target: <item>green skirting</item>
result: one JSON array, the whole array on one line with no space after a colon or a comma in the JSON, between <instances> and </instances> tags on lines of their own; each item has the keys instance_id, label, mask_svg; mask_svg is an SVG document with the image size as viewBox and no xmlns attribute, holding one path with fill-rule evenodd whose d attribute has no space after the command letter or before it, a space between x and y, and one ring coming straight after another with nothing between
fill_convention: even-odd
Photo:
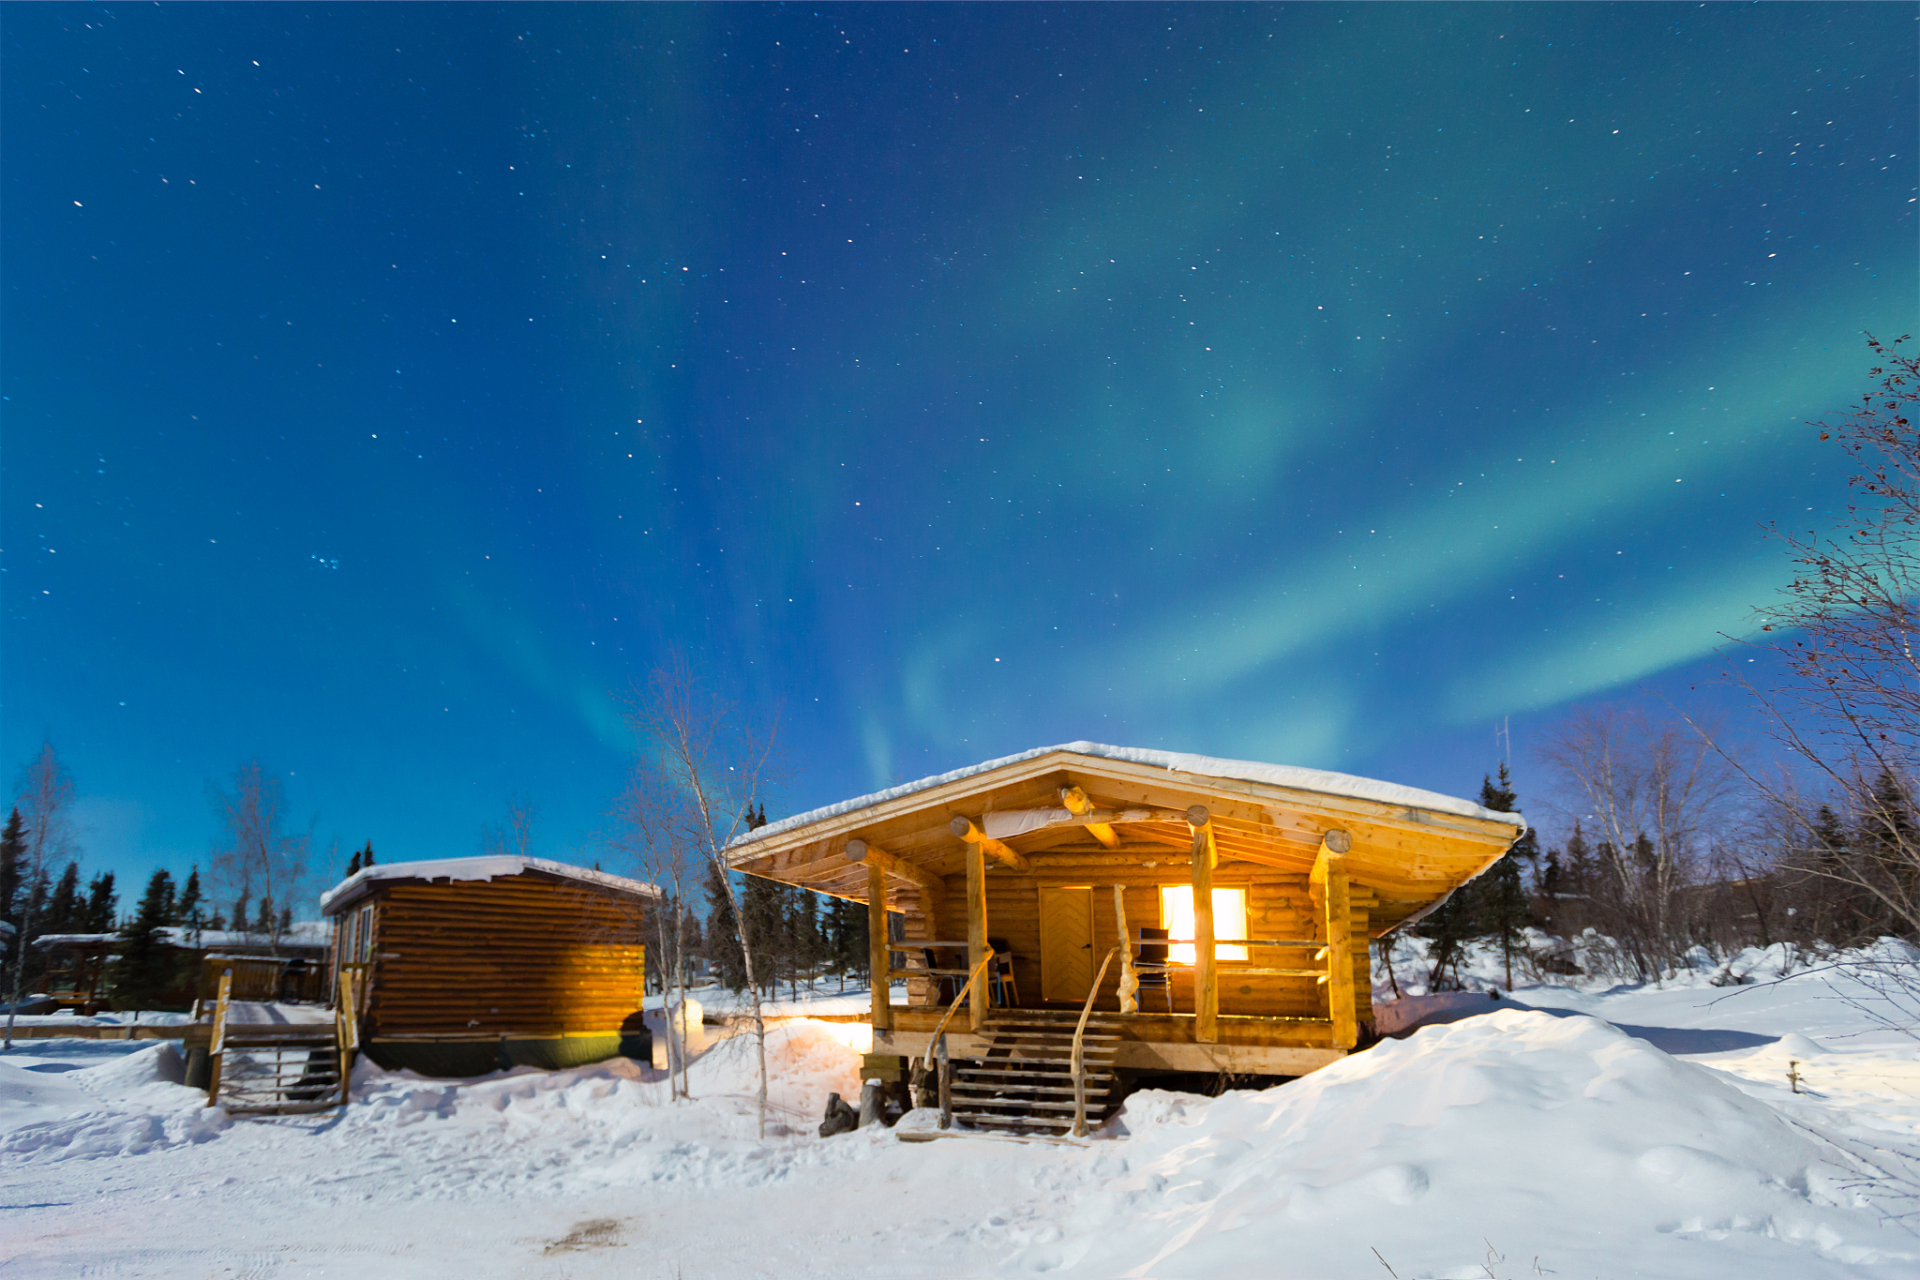
<instances>
[{"instance_id":1,"label":"green skirting","mask_svg":"<svg viewBox=\"0 0 1920 1280\"><path fill-rule=\"evenodd\" d=\"M622 1055L623 1040L632 1040L614 1031L539 1038L496 1037L482 1040L413 1040L374 1038L363 1045L363 1051L380 1066L389 1070L409 1070L432 1077L467 1077L485 1075L508 1066L532 1066L550 1070L582 1066Z\"/></svg>"}]
</instances>

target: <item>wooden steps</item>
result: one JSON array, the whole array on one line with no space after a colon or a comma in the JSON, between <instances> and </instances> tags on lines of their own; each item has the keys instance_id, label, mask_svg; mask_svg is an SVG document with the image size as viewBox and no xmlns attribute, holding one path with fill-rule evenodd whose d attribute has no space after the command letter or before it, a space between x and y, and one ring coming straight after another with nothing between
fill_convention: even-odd
<instances>
[{"instance_id":1,"label":"wooden steps","mask_svg":"<svg viewBox=\"0 0 1920 1280\"><path fill-rule=\"evenodd\" d=\"M296 1114L320 1111L340 1104L344 1095L341 1073L342 1055L334 1023L253 1025L227 1023L208 1100L234 1114Z\"/></svg>"},{"instance_id":2,"label":"wooden steps","mask_svg":"<svg viewBox=\"0 0 1920 1280\"><path fill-rule=\"evenodd\" d=\"M1056 1138L1072 1132L1075 1108L1070 1056L1078 1014L1040 1010L997 1010L982 1029L989 1046L984 1057L955 1061L951 1092L954 1120L969 1129L993 1133ZM1121 1036L1115 1019L1096 1014L1089 1019L1081 1046L1086 1075L1087 1119L1092 1126L1106 1119L1116 1078L1112 1065Z\"/></svg>"}]
</instances>

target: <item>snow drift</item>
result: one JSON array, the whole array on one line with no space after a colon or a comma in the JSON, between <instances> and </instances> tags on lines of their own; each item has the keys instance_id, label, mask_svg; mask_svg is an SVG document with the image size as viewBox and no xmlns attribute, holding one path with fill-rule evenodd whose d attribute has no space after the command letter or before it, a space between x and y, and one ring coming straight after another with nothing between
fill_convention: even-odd
<instances>
[{"instance_id":1,"label":"snow drift","mask_svg":"<svg viewBox=\"0 0 1920 1280\"><path fill-rule=\"evenodd\" d=\"M1108 1146L1061 1239L1028 1249L1023 1266L1091 1275L1212 1278L1358 1275L1379 1267L1372 1249L1402 1278L1533 1274L1533 1261L1564 1274L1742 1278L1776 1272L1783 1249L1804 1255L1793 1263L1800 1276L1852 1274L1862 1263L1913 1265L1920 1243L1870 1211L1875 1174L1710 1070L1677 1060L1597 1019L1504 1011L1390 1041L1282 1088L1210 1099L1152 1091L1135 1094L1113 1125L1131 1139Z\"/></svg>"}]
</instances>

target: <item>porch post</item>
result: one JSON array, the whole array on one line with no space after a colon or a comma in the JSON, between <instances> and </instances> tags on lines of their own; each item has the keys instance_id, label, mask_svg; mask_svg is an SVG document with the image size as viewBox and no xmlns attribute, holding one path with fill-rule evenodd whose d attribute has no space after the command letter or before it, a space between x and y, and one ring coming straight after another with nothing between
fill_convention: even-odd
<instances>
[{"instance_id":1,"label":"porch post","mask_svg":"<svg viewBox=\"0 0 1920 1280\"><path fill-rule=\"evenodd\" d=\"M969 842L966 855L968 940L969 969L972 973L970 985L969 1008L971 1027L976 1033L982 1030L986 1019L988 996L988 978L980 964L989 951L984 874L984 853L979 842Z\"/></svg>"},{"instance_id":2,"label":"porch post","mask_svg":"<svg viewBox=\"0 0 1920 1280\"><path fill-rule=\"evenodd\" d=\"M1351 848L1351 836L1343 831L1336 830L1325 833L1315 872L1324 874L1324 907L1326 923L1329 1011L1335 1048L1350 1049L1357 1043L1358 1036L1351 927L1349 886L1344 864L1344 850Z\"/></svg>"},{"instance_id":3,"label":"porch post","mask_svg":"<svg viewBox=\"0 0 1920 1280\"><path fill-rule=\"evenodd\" d=\"M1218 985L1216 965L1214 921L1212 902L1212 874L1217 855L1209 811L1202 804L1188 808L1187 816L1193 835L1191 874L1195 928L1195 1040L1200 1043L1217 1043Z\"/></svg>"},{"instance_id":4,"label":"porch post","mask_svg":"<svg viewBox=\"0 0 1920 1280\"><path fill-rule=\"evenodd\" d=\"M885 891L885 874L878 866L868 865L868 919L870 942L871 1021L875 1032L891 1031L892 1027L890 996L891 981Z\"/></svg>"}]
</instances>

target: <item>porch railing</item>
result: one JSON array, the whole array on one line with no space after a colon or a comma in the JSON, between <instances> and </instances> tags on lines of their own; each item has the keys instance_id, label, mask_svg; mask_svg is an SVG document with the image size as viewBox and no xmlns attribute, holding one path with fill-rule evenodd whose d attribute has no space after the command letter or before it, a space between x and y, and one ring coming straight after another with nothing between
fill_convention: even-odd
<instances>
[{"instance_id":1,"label":"porch railing","mask_svg":"<svg viewBox=\"0 0 1920 1280\"><path fill-rule=\"evenodd\" d=\"M951 1099L950 1066L945 1039L947 1025L970 996L974 979L994 960L995 952L989 948L982 960L966 975L967 979L951 1004L936 1025L920 1060L919 1071L924 1073L937 1057L938 1069L937 1083L940 1105L940 1129L951 1128Z\"/></svg>"},{"instance_id":2,"label":"porch railing","mask_svg":"<svg viewBox=\"0 0 1920 1280\"><path fill-rule=\"evenodd\" d=\"M1084 1033L1107 969L1114 957L1129 948L1126 942L1111 948L1104 958L1091 986L1076 1027L1071 1046L1070 1067L1073 1084L1075 1110L1072 1133L1076 1138L1086 1135L1086 1077L1084 1055Z\"/></svg>"}]
</instances>

